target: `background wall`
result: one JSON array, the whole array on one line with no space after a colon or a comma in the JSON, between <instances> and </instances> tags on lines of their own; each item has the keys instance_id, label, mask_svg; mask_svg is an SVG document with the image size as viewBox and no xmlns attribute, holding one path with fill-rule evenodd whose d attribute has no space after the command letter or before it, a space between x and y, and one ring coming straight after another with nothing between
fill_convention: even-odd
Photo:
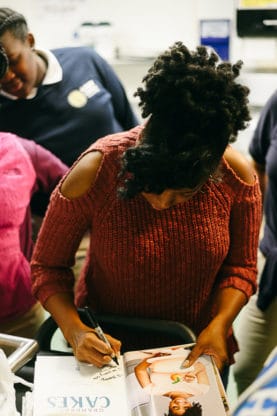
<instances>
[{"instance_id":1,"label":"background wall","mask_svg":"<svg viewBox=\"0 0 277 416\"><path fill-rule=\"evenodd\" d=\"M182 40L189 48L193 48L200 43L200 19L230 19L231 24L230 43L230 57L232 61L239 59L244 60L244 65L241 78L251 89L250 102L253 119L248 130L242 133L237 145L243 152L247 152L248 141L254 128L261 108L272 92L277 86L277 42L275 38L265 39L238 38L236 34L235 10L238 4L238 0L134 0L12 0L6 1L0 0L0 6L13 8L21 12L26 16L31 31L35 34L37 45L49 48L72 45L87 44L96 47L103 56L109 60L120 77L135 108L138 112L137 104L133 97L134 92L139 85L155 56L177 40ZM110 27L94 29L79 27L84 22L98 22L107 21L111 23Z\"/></svg>"},{"instance_id":2,"label":"background wall","mask_svg":"<svg viewBox=\"0 0 277 416\"><path fill-rule=\"evenodd\" d=\"M0 5L14 8L26 15L31 29L36 35L38 42L48 47L57 47L75 43L74 33L80 24L85 21L110 21L112 25L115 44L123 54L155 55L157 51L163 50L176 40L181 39L190 47L194 47L199 41L199 18L232 18L234 5L232 0L214 0L210 1L202 0L142 0L138 1L120 0L9 0L9 2L1 0Z\"/></svg>"}]
</instances>

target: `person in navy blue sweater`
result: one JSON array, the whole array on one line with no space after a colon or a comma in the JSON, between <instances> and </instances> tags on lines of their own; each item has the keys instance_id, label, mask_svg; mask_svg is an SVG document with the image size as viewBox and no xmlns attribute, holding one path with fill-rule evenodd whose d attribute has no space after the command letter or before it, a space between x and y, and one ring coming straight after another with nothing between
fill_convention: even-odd
<instances>
[{"instance_id":1,"label":"person in navy blue sweater","mask_svg":"<svg viewBox=\"0 0 277 416\"><path fill-rule=\"evenodd\" d=\"M252 163L258 175L263 198L264 219L260 242L260 256L259 290L250 300L241 313L236 328L236 334L239 340L240 351L236 355L233 370L238 392L240 394L254 381L262 367L263 363L270 352L277 344L277 162L277 137L276 133L277 123L277 91L275 91L267 101L260 114L259 119L249 146L249 153L252 159Z\"/></svg>"},{"instance_id":2,"label":"person in navy blue sweater","mask_svg":"<svg viewBox=\"0 0 277 416\"><path fill-rule=\"evenodd\" d=\"M26 20L24 16L9 8L0 8L0 43L7 55L9 64L7 70L0 80L1 87L0 96L0 130L14 133L32 140L49 150L61 159L66 165L71 165L86 148L97 139L111 133L128 130L138 124L138 120L131 107L122 84L109 64L90 47L71 47L56 49L51 51L47 50L35 49L35 43L34 36L29 32Z\"/></svg>"}]
</instances>

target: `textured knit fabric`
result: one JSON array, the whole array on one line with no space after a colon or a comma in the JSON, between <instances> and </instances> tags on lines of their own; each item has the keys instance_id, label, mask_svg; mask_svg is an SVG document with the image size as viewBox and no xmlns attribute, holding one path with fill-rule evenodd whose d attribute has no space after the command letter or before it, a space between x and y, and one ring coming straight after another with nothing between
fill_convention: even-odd
<instances>
[{"instance_id":1,"label":"textured knit fabric","mask_svg":"<svg viewBox=\"0 0 277 416\"><path fill-rule=\"evenodd\" d=\"M45 211L45 204L49 199L51 193L59 181L69 168L59 159L53 154L46 149L32 141L21 137L16 136L17 139L27 152L36 174L36 177L34 185L32 189L32 194L31 207L34 200L35 210L32 206L32 213L41 214L42 216ZM31 212L30 206L26 207L26 213L24 221L21 226L20 231L20 238L22 251L28 260L30 260L33 248Z\"/></svg>"},{"instance_id":2,"label":"textured knit fabric","mask_svg":"<svg viewBox=\"0 0 277 416\"><path fill-rule=\"evenodd\" d=\"M79 47L81 48L64 48L52 50L62 68L63 76L61 81L51 85L42 85L38 88L37 95L32 99L20 99L14 100L0 95L0 130L13 132L20 136L31 139L49 150L61 159L66 165L71 165L88 146L97 139L108 134L129 129L137 125L137 119L133 113L123 88L118 78L110 66L91 48Z\"/></svg>"},{"instance_id":3,"label":"textured knit fabric","mask_svg":"<svg viewBox=\"0 0 277 416\"><path fill-rule=\"evenodd\" d=\"M0 202L0 251L1 255L0 270L0 300L1 304L0 313L0 321L11 316L17 315L22 311L26 312L35 302L31 294L30 270L28 262L21 250L19 237L21 224L24 220L25 214L30 201L31 193L35 180L35 172L30 160L25 151L15 138L9 137L5 135L0 135L0 173L1 177L0 186L1 197Z\"/></svg>"},{"instance_id":4,"label":"textured knit fabric","mask_svg":"<svg viewBox=\"0 0 277 416\"><path fill-rule=\"evenodd\" d=\"M261 241L260 246L261 250L266 257L266 261L260 280L258 298L258 305L261 310L265 310L277 295L277 161L277 90L269 100L263 109L249 149L251 155L256 162L265 167L266 173L268 177L267 188L264 199L264 208L265 218L264 235Z\"/></svg>"},{"instance_id":5,"label":"textured knit fabric","mask_svg":"<svg viewBox=\"0 0 277 416\"><path fill-rule=\"evenodd\" d=\"M248 297L256 290L256 264L258 237L261 213L259 185L256 179L253 186L242 182L223 159L222 165L223 181L218 183L208 182L199 193L186 202L161 211L153 209L141 194L128 201L117 198L117 189L122 179L118 179L119 157L126 148L135 144L140 132L140 127L127 132L112 135L97 141L90 150L99 149L104 156L94 185L81 197L71 200L62 196L59 187L54 191L32 262L33 270L33 291L42 303L57 292L71 292L74 279L70 268L74 263L74 254L84 232L90 227L92 237L86 267L78 283L76 301L78 306L89 304L98 311L112 312L130 316L148 317L177 320L186 323L198 334L212 318L212 296L216 288L233 287L239 289Z\"/></svg>"},{"instance_id":6,"label":"textured knit fabric","mask_svg":"<svg viewBox=\"0 0 277 416\"><path fill-rule=\"evenodd\" d=\"M68 168L48 151L31 141L20 138L12 134L1 132L0 137L0 191L1 195L0 202L0 252L1 256L0 267L0 323L13 319L26 313L36 302L31 293L30 266L29 262L33 247L30 210L29 206L32 193L41 188L51 192Z\"/></svg>"}]
</instances>

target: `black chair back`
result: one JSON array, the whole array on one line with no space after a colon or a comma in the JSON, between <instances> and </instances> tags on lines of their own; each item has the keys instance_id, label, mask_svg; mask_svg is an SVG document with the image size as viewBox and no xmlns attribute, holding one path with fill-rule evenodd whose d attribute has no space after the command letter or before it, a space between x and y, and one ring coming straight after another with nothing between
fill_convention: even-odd
<instances>
[{"instance_id":1,"label":"black chair back","mask_svg":"<svg viewBox=\"0 0 277 416\"><path fill-rule=\"evenodd\" d=\"M108 333L122 341L122 353L131 350L143 349L182 344L193 343L196 341L196 337L192 330L184 324L176 321L156 319L129 317L111 314L96 314L96 317L104 332ZM37 341L41 352L59 353L60 352L51 346L53 336L57 329L57 324L50 315L42 325L37 335ZM80 317L85 324L90 325L84 309L78 309Z\"/></svg>"}]
</instances>

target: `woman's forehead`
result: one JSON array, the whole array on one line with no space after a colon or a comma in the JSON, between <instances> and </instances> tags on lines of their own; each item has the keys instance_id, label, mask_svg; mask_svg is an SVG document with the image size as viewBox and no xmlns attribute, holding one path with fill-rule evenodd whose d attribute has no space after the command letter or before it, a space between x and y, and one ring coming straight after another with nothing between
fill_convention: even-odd
<instances>
[{"instance_id":1,"label":"woman's forehead","mask_svg":"<svg viewBox=\"0 0 277 416\"><path fill-rule=\"evenodd\" d=\"M16 38L8 29L7 31L3 33L0 37L0 42L1 44L4 48L7 54L11 54L16 53L24 47L24 44L21 39Z\"/></svg>"}]
</instances>

